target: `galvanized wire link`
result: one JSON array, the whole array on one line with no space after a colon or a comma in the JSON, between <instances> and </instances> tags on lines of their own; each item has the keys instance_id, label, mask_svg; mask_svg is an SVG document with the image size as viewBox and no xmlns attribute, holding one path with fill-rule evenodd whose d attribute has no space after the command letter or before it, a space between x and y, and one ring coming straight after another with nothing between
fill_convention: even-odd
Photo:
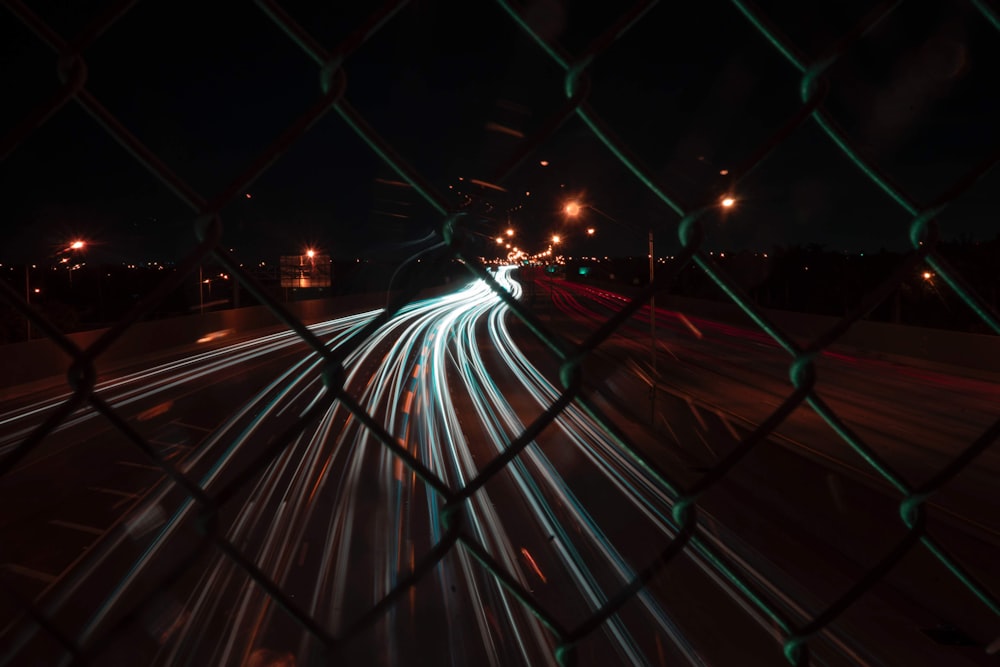
<instances>
[{"instance_id":1,"label":"galvanized wire link","mask_svg":"<svg viewBox=\"0 0 1000 667\"><path fill-rule=\"evenodd\" d=\"M938 217L1000 162L1000 148L989 154L934 202L921 204L867 158L823 106L829 90L828 75L875 26L892 19L899 2L882 2L845 34L828 54L810 61L750 2L733 0L734 8L797 72L800 106L788 110L787 120L731 171L737 185L811 120L863 176L906 214L912 251L896 270L833 326L806 345L799 344L764 313L704 247L703 220L719 207L715 193L683 191L655 177L588 102L594 87L589 75L594 63L656 9L656 1L638 1L575 58L544 37L512 2L497 0L502 11L563 73L561 93L566 99L513 154L490 169L494 183L504 184L533 152L558 133L574 117L672 217L682 250L675 264L577 344L570 343L527 306L502 288L467 244L469 219L349 102L350 57L384 26L395 20L406 1L390 1L374 11L342 41L328 49L275 0L255 0L262 14L316 64L318 98L214 196L204 196L152 151L88 90L87 52L135 3L130 0L114 2L73 40L66 40L20 0L6 0L7 9L54 53L60 87L0 137L0 160L7 157L72 101L193 213L193 243L175 271L88 347L79 347L6 284L0 281L0 301L11 305L72 359L67 378L73 393L0 461L0 476L8 473L83 406L89 405L186 495L185 509L170 520L175 526L192 506L202 540L123 609L117 595L136 583L128 571L79 636L67 636L55 618L66 596L57 595L40 605L19 595L0 574L0 586L33 623L13 638L14 651L40 631L62 646L73 663L89 665L158 594L189 572L206 553L220 553L238 567L333 658L425 578L451 553L465 553L551 634L556 660L572 665L577 644L608 622L682 553L695 555L756 614L780 630L786 659L793 665L809 664L811 639L828 632L835 619L885 577L919 543L994 614L1000 616L999 600L928 532L926 502L1000 438L1000 419L929 480L916 487L891 466L817 394L814 360L892 293L915 267L926 262L989 329L1000 335L1000 318L938 251ZM421 256L428 271L456 258L488 285L558 361L563 388L543 411L458 489L405 447L345 387L345 360L418 296L416 281L394 292L381 312L334 349L275 299L220 245L225 222L221 212L327 115L337 118L440 217L434 245ZM214 485L175 466L125 420L96 389L96 362L129 328L153 310L211 257L297 335L321 363L325 394L223 484ZM438 538L370 609L354 614L338 634L313 617L233 541L220 523L219 509L292 446L305 429L335 402L415 476L441 507ZM650 460L584 392L583 364L685 268L696 266L765 333L788 354L792 390L769 415L691 485L684 486ZM516 462L572 405L603 427L607 439L656 483L671 505L663 518L671 533L657 548L659 556L629 575L574 627L567 627L467 528L466 511L487 483ZM775 598L768 586L721 549L714 536L698 522L698 501L801 406L808 406L897 493L905 535L861 577L815 615ZM82 562L67 584L76 587L90 575L107 551L98 550ZM1000 14L983 0L970 1L983 18L1000 32Z\"/></svg>"}]
</instances>

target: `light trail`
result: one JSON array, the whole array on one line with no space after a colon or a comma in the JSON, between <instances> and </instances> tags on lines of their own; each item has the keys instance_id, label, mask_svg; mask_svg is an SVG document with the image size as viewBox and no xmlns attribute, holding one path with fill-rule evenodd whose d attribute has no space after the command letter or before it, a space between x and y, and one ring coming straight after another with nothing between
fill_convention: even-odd
<instances>
[{"instance_id":1,"label":"light trail","mask_svg":"<svg viewBox=\"0 0 1000 667\"><path fill-rule=\"evenodd\" d=\"M338 637L359 615L385 597L412 568L415 554L425 553L442 537L440 500L336 400L323 414L270 463L243 492L224 536L283 590L299 592L302 608ZM515 394L544 410L560 393L519 349L508 327L509 308L485 283L476 281L457 293L409 305L345 357L345 389L406 449L454 490L465 486L524 429L523 406L515 407L509 397ZM465 530L525 589L560 586L556 618L573 619L594 611L636 572L571 488L574 483L539 443L530 444L508 467L468 500ZM444 611L435 630L446 632L449 664L554 664L554 639L547 629L460 546L430 573L431 583L411 592L409 607L393 606L376 626L370 642L389 664L405 664L425 628L416 606L432 592ZM313 637L299 628L292 638L272 599L226 556L216 554L172 617L160 623L170 628L151 664L245 664L259 648L287 650L304 661L321 649ZM294 419L324 396L318 354L309 351L232 414L184 464L210 497L225 476L240 470L279 420ZM671 537L670 500L645 470L626 457L588 415L572 404L540 438L554 440L617 491L666 541ZM159 399L160 395L302 343L290 332L230 345L100 384L97 389L117 410ZM164 484L137 510L139 514L175 502L172 513L96 610L81 635L81 642L98 635L152 567L171 558L171 545L194 520L194 500L172 501L172 484ZM646 588L638 594L639 609L658 630L640 642L617 614L600 626L606 653L632 665L652 662L663 637L688 664L704 664L697 650ZM379 313L372 311L313 326L314 331L334 350ZM28 433L25 424L59 404L57 398L45 405L0 415L0 422ZM506 267L496 272L496 282L518 299L521 290ZM61 590L47 602L51 609L70 602L74 590ZM96 415L82 409L59 430L74 428ZM110 554L128 538L122 534L103 546ZM500 387L491 366L509 374ZM704 558L695 561L719 580ZM17 445L13 437L0 448Z\"/></svg>"}]
</instances>

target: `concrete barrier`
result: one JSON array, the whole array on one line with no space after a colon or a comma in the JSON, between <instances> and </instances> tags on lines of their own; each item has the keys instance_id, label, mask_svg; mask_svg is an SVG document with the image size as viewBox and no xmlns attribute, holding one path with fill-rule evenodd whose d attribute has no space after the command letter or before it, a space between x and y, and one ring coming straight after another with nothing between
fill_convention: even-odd
<instances>
[{"instance_id":1,"label":"concrete barrier","mask_svg":"<svg viewBox=\"0 0 1000 667\"><path fill-rule=\"evenodd\" d=\"M862 320L855 323L833 345L853 354L879 359L907 362L918 360L922 362L1000 374L1000 336L916 327L875 321ZM760 331L758 327L740 307L729 301L718 301L660 294L656 298L656 306L699 318ZM841 319L836 317L767 309L760 309L766 318L798 344L805 346L834 327ZM627 296L639 293L639 289L627 285L598 280L573 280L578 284L586 284Z\"/></svg>"},{"instance_id":2,"label":"concrete barrier","mask_svg":"<svg viewBox=\"0 0 1000 667\"><path fill-rule=\"evenodd\" d=\"M862 320L855 323L836 341L838 346L849 348L856 353L877 358L905 357L940 364L996 372L1000 372L1000 336L915 327L881 322ZM656 299L658 306L706 319L759 330L757 326L736 304L672 296L661 296ZM766 318L799 344L806 345L828 331L839 322L840 318L775 310L761 309Z\"/></svg>"},{"instance_id":3,"label":"concrete barrier","mask_svg":"<svg viewBox=\"0 0 1000 667\"><path fill-rule=\"evenodd\" d=\"M167 355L187 346L201 350L227 343L251 333L257 334L270 328L281 329L286 327L265 305L178 317L166 320L140 322L127 329L97 360L97 373L105 373L138 357L159 353ZM836 343L857 353L878 358L901 357L992 372L1000 372L1000 336L964 333L860 320ZM43 338L0 347L0 401L22 393L25 385L43 380L64 378L72 358L49 338ZM286 308L307 325L333 317L384 307L387 301L385 292L289 303ZM672 296L659 296L656 305L692 316L749 328L757 327L736 304ZM765 309L765 315L798 343L806 344L834 326L839 318ZM94 330L67 335L68 340L82 349L94 343L106 330ZM211 343L199 346L197 342L208 334L227 331L231 333ZM425 291L420 296L425 298L455 289L458 284Z\"/></svg>"}]
</instances>

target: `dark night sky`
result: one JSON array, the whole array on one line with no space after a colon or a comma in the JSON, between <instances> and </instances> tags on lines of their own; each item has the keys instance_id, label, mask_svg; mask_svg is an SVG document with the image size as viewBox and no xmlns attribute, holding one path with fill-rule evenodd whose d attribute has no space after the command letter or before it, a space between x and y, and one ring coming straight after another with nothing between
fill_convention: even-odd
<instances>
[{"instance_id":1,"label":"dark night sky","mask_svg":"<svg viewBox=\"0 0 1000 667\"><path fill-rule=\"evenodd\" d=\"M318 67L252 3L169 3L150 0L134 7L86 52L89 91L206 199L218 192L320 95ZM662 2L593 64L591 105L667 190L689 204L728 187L719 171L737 165L794 113L799 105L797 73L729 3L707 0L680 9ZM490 121L531 133L563 102L561 70L492 2L414 2L403 9L346 61L347 99L436 189L451 194L459 176L486 179L517 146L516 138L488 129ZM964 2L905 3L832 70L826 107L857 145L920 202L929 202L1000 143L1000 100L995 85L1000 54L1000 33ZM0 261L42 258L74 236L87 238L94 261L175 260L194 245L193 213L92 122L79 106L71 102L0 164L3 225ZM340 257L412 253L438 218L413 192L385 183L397 179L333 112L319 123L238 200L224 210L225 243L246 259L270 258L314 245ZM840 250L905 247L908 217L863 177L810 121L773 152L738 188L739 207L727 216L706 221L710 246L732 248L815 242ZM484 238L498 232L510 207L521 239L530 247L558 228L572 235L558 212L565 196L577 195L618 222L590 213L587 221L600 229L592 251L643 254L643 229L654 228L663 254L676 247L676 216L637 182L576 118L569 120L510 176L507 195L490 195L498 221L479 221L472 230ZM55 55L9 13L0 24L0 56L6 92L0 123L4 133L57 89ZM825 53L868 9L865 2L768 2L759 4L808 59ZM617 4L538 0L523 3L526 16L575 55L617 17ZM941 218L945 237L992 238L1000 230L988 196L1000 187L995 169ZM340 42L376 4L287 2L286 9L327 47ZM29 2L65 39L74 36L106 2Z\"/></svg>"}]
</instances>

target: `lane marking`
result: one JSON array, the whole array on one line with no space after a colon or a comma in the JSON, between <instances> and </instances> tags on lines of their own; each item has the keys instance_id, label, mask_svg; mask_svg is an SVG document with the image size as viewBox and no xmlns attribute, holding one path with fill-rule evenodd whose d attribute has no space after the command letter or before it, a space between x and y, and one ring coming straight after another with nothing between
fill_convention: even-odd
<instances>
[{"instance_id":1,"label":"lane marking","mask_svg":"<svg viewBox=\"0 0 1000 667\"><path fill-rule=\"evenodd\" d=\"M54 519L48 521L49 524L79 531L97 536L101 536L106 532L103 530L82 524Z\"/></svg>"},{"instance_id":2,"label":"lane marking","mask_svg":"<svg viewBox=\"0 0 1000 667\"><path fill-rule=\"evenodd\" d=\"M40 581L47 584L51 584L58 580L56 576L28 567L12 563L4 563L3 567L10 572Z\"/></svg>"}]
</instances>

